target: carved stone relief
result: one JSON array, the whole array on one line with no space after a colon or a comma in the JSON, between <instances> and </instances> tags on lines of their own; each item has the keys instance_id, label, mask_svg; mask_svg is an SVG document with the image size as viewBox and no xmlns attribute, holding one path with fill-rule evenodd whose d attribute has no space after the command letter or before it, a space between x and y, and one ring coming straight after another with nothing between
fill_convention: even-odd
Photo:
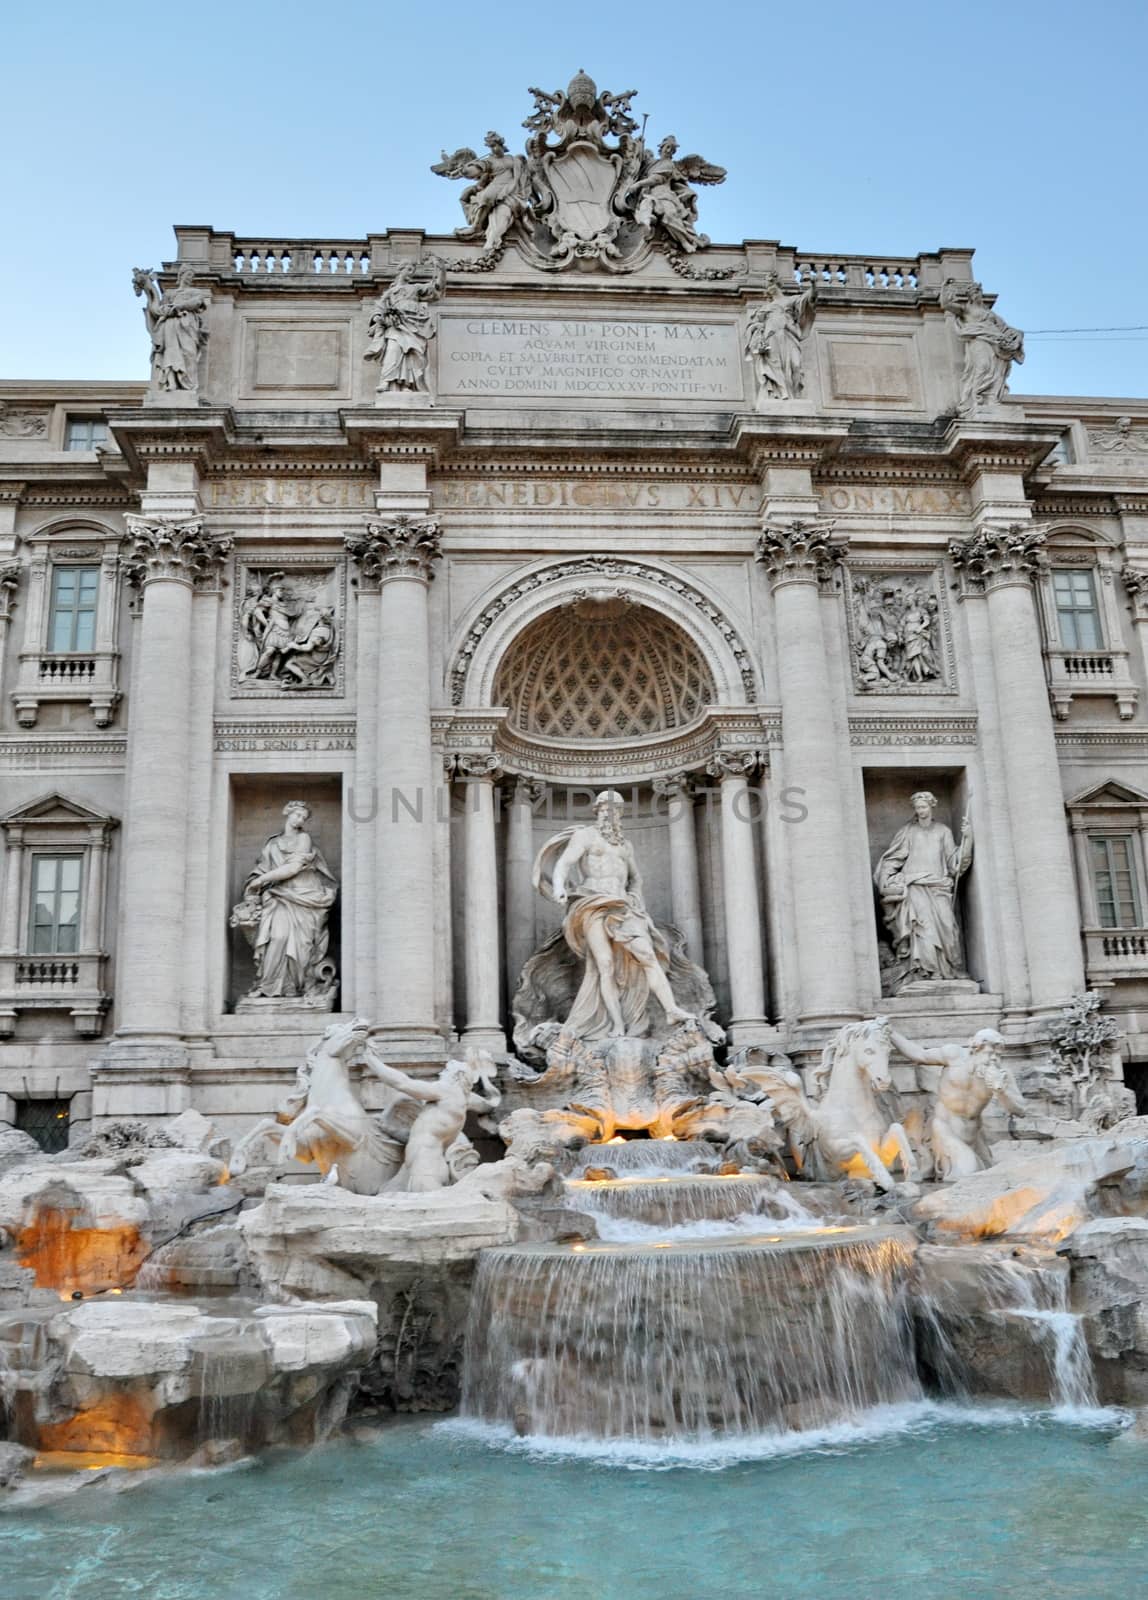
<instances>
[{"instance_id":1,"label":"carved stone relief","mask_svg":"<svg viewBox=\"0 0 1148 1600\"><path fill-rule=\"evenodd\" d=\"M939 567L934 564L917 566L856 560L849 564L845 588L848 631L854 688L860 694L931 694L955 692L951 623Z\"/></svg>"},{"instance_id":2,"label":"carved stone relief","mask_svg":"<svg viewBox=\"0 0 1148 1600\"><path fill-rule=\"evenodd\" d=\"M232 669L232 698L291 695L336 696L344 692L344 566L297 556L280 558L278 562L239 562L236 577Z\"/></svg>"},{"instance_id":3,"label":"carved stone relief","mask_svg":"<svg viewBox=\"0 0 1148 1600\"><path fill-rule=\"evenodd\" d=\"M47 431L49 412L21 408L12 408L0 401L0 437L23 439L43 438Z\"/></svg>"},{"instance_id":4,"label":"carved stone relief","mask_svg":"<svg viewBox=\"0 0 1148 1600\"><path fill-rule=\"evenodd\" d=\"M687 276L731 277L734 269L712 269L698 274L686 260L710 242L697 228L697 196L693 186L723 183L726 171L696 155L682 155L673 136L663 138L655 151L649 148L630 109L635 90L617 94L602 90L581 70L565 88L552 92L531 88L536 107L523 123L529 134L524 155L512 154L501 133L486 134L484 155L464 146L431 167L438 176L468 180L460 198L467 224L457 236L483 241L482 255L448 264L456 270L484 270L494 265L512 239L527 260L544 271L596 265L617 274L640 268L657 244L667 252L675 269Z\"/></svg>"}]
</instances>

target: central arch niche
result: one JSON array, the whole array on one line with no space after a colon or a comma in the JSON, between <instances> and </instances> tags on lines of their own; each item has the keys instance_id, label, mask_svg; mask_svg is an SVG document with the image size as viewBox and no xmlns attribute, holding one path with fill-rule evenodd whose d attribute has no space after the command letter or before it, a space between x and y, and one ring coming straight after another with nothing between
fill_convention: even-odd
<instances>
[{"instance_id":1,"label":"central arch niche","mask_svg":"<svg viewBox=\"0 0 1148 1600\"><path fill-rule=\"evenodd\" d=\"M691 638L674 621L648 607L619 596L597 598L585 597L542 615L514 640L500 663L494 685L494 703L509 707L508 725L521 734L572 742L647 738L686 727L697 720L717 698L713 677Z\"/></svg>"}]
</instances>

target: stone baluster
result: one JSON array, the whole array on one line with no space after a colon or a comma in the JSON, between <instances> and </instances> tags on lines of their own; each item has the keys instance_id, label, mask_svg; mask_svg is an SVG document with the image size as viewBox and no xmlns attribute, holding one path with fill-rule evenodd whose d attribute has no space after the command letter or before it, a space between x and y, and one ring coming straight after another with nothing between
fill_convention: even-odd
<instances>
[{"instance_id":1,"label":"stone baluster","mask_svg":"<svg viewBox=\"0 0 1148 1600\"><path fill-rule=\"evenodd\" d=\"M22 872L24 844L23 828L19 824L11 823L5 826L5 862L0 904L0 954L18 954L22 945L21 932Z\"/></svg>"},{"instance_id":2,"label":"stone baluster","mask_svg":"<svg viewBox=\"0 0 1148 1600\"><path fill-rule=\"evenodd\" d=\"M365 582L379 586L379 641L376 703L377 761L375 824L376 962L376 1000L381 1052L398 1060L441 1057L444 1042L435 1022L434 841L437 774L432 750L428 587L441 552L438 523L400 513L385 521L369 521L362 534L348 535L345 543Z\"/></svg>"},{"instance_id":3,"label":"stone baluster","mask_svg":"<svg viewBox=\"0 0 1148 1600\"><path fill-rule=\"evenodd\" d=\"M1080 918L1033 586L1043 558L1044 535L1021 521L1005 525L984 527L970 538L953 541L949 552L966 588L986 595L1005 778L1021 915L1027 954L1032 1005L1042 1009L1059 1007L1084 986Z\"/></svg>"},{"instance_id":4,"label":"stone baluster","mask_svg":"<svg viewBox=\"0 0 1148 1600\"><path fill-rule=\"evenodd\" d=\"M782 726L785 789L805 807L807 815L786 831L794 890L794 928L803 1022L838 1023L857 1015L856 970L849 896L850 868L846 853L842 786L831 682L821 617L820 585L829 581L848 544L824 521L796 519L766 526L758 542L756 557L764 565L773 592Z\"/></svg>"},{"instance_id":5,"label":"stone baluster","mask_svg":"<svg viewBox=\"0 0 1148 1600\"><path fill-rule=\"evenodd\" d=\"M687 773L653 780L655 795L667 800L673 922L683 934L690 959L704 967L701 911L692 781Z\"/></svg>"},{"instance_id":6,"label":"stone baluster","mask_svg":"<svg viewBox=\"0 0 1148 1600\"><path fill-rule=\"evenodd\" d=\"M725 937L729 975L730 999L729 1038L734 1048L759 1036L767 1025L764 1012L764 965L754 837L756 829L756 798L750 796L749 779L760 759L758 752L721 751L708 766L710 774L719 778L721 815L721 852Z\"/></svg>"},{"instance_id":7,"label":"stone baluster","mask_svg":"<svg viewBox=\"0 0 1148 1600\"><path fill-rule=\"evenodd\" d=\"M210 579L230 550L232 541L209 534L198 517L182 521L129 517L130 565L143 594L130 720L125 812L125 870L121 896L117 968L119 997L117 1037L125 1042L179 1036L183 985L189 789L192 777L189 701L193 591L197 583Z\"/></svg>"},{"instance_id":8,"label":"stone baluster","mask_svg":"<svg viewBox=\"0 0 1148 1600\"><path fill-rule=\"evenodd\" d=\"M500 1052L505 1050L505 1038L500 1023L501 978L495 812L498 759L492 754L461 754L456 761L456 771L465 783L464 831L465 835L464 924L466 991L466 1023L462 1041L466 1046Z\"/></svg>"},{"instance_id":9,"label":"stone baluster","mask_svg":"<svg viewBox=\"0 0 1148 1600\"><path fill-rule=\"evenodd\" d=\"M543 785L520 776L513 783L507 821L505 906L505 943L509 999L513 999L523 968L535 951L536 893L531 882L534 853L534 808L543 793Z\"/></svg>"}]
</instances>

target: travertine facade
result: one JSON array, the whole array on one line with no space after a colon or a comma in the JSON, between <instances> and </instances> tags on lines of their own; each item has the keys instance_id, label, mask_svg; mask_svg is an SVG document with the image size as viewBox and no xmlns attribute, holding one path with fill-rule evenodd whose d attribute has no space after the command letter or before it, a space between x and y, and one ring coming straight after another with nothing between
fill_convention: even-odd
<instances>
[{"instance_id":1,"label":"travertine facade","mask_svg":"<svg viewBox=\"0 0 1148 1600\"><path fill-rule=\"evenodd\" d=\"M712 245L699 230L697 185L722 181L722 168L639 140L626 96L601 95L584 77L538 102L523 156L499 136L443 159L443 175L470 179L461 238L397 229L351 241L248 239L202 227L177 227L178 260L137 278L155 354L151 383L0 383L0 1121L37 1096L71 1101L72 1121L197 1109L237 1129L272 1111L331 1014L377 1019L380 1051L395 1066L441 1062L452 1038L505 1052L520 970L562 920L529 881L536 849L608 787L622 792L650 917L684 933L686 954L709 973L732 1046L765 1045L807 1061L836 1025L880 1011L912 1037L933 1042L997 1028L1016 1068L1044 1050L1051 1019L1074 993L1097 987L1122 1027L1130 1082L1148 1049L1148 402L1012 397L1003 388L1023 341L983 300L965 249L901 259L809 255L767 240ZM943 979L897 969L888 881L873 876L921 790L936 798L936 822L977 842L953 873ZM297 836L312 842L316 863L287 860ZM283 810L308 813L289 838Z\"/></svg>"}]
</instances>

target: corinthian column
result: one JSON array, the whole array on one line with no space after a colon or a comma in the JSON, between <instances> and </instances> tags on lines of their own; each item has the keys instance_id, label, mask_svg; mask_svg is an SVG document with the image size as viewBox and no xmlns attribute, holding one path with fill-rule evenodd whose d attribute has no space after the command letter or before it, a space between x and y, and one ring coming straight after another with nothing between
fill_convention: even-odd
<instances>
[{"instance_id":1,"label":"corinthian column","mask_svg":"<svg viewBox=\"0 0 1148 1600\"><path fill-rule=\"evenodd\" d=\"M533 841L533 810L543 791L542 784L519 776L513 783L507 821L505 892L505 939L508 997L512 1000L525 964L535 952L535 893L531 879L534 854Z\"/></svg>"},{"instance_id":2,"label":"corinthian column","mask_svg":"<svg viewBox=\"0 0 1148 1600\"><path fill-rule=\"evenodd\" d=\"M128 728L128 753L124 832L124 865L117 950L118 992L118 1040L172 1039L181 1033L186 897L188 797L192 776L189 702L193 591L197 583L212 579L231 548L231 541L208 534L198 518L178 522L129 516L130 565L144 595L137 639L137 658Z\"/></svg>"},{"instance_id":3,"label":"corinthian column","mask_svg":"<svg viewBox=\"0 0 1148 1600\"><path fill-rule=\"evenodd\" d=\"M758 1036L765 1027L762 934L754 843L757 798L750 796L748 779L760 759L756 752L720 752L708 768L720 780L721 842L724 918L730 991L729 1042L735 1047Z\"/></svg>"},{"instance_id":4,"label":"corinthian column","mask_svg":"<svg viewBox=\"0 0 1148 1600\"><path fill-rule=\"evenodd\" d=\"M400 1059L430 1058L442 1053L443 1041L435 1023L434 844L437 775L431 746L428 587L441 552L439 527L434 521L400 514L387 521L369 521L362 535L347 535L346 544L366 583L379 586L377 690L374 712L377 731L377 790L375 816L376 992L382 1051Z\"/></svg>"},{"instance_id":5,"label":"corinthian column","mask_svg":"<svg viewBox=\"0 0 1148 1600\"><path fill-rule=\"evenodd\" d=\"M834 534L830 522L795 520L765 526L755 553L765 568L773 591L782 722L783 760L787 793L795 793L808 814L786 830L792 873L800 1019L811 1023L836 1022L857 1015L856 970L848 885L849 877L834 708L821 616L820 583L827 581L844 555L848 541Z\"/></svg>"},{"instance_id":6,"label":"corinthian column","mask_svg":"<svg viewBox=\"0 0 1148 1600\"><path fill-rule=\"evenodd\" d=\"M667 801L673 921L685 938L688 954L695 963L704 966L704 959L692 782L687 774L653 780L654 793Z\"/></svg>"},{"instance_id":7,"label":"corinthian column","mask_svg":"<svg viewBox=\"0 0 1148 1600\"><path fill-rule=\"evenodd\" d=\"M464 921L466 990L466 1025L463 1037L465 1045L497 1052L505 1051L505 1037L500 1024L500 950L495 822L495 779L499 766L494 754L469 754L459 756L456 767L465 784L465 872Z\"/></svg>"},{"instance_id":8,"label":"corinthian column","mask_svg":"<svg viewBox=\"0 0 1148 1600\"><path fill-rule=\"evenodd\" d=\"M1060 1007L1084 982L1078 901L1032 583L1042 561L1044 535L1021 522L1006 526L986 527L972 537L952 542L949 554L969 590L986 594L1003 762L1021 918L1028 960L1031 1000L1034 1008Z\"/></svg>"}]
</instances>

